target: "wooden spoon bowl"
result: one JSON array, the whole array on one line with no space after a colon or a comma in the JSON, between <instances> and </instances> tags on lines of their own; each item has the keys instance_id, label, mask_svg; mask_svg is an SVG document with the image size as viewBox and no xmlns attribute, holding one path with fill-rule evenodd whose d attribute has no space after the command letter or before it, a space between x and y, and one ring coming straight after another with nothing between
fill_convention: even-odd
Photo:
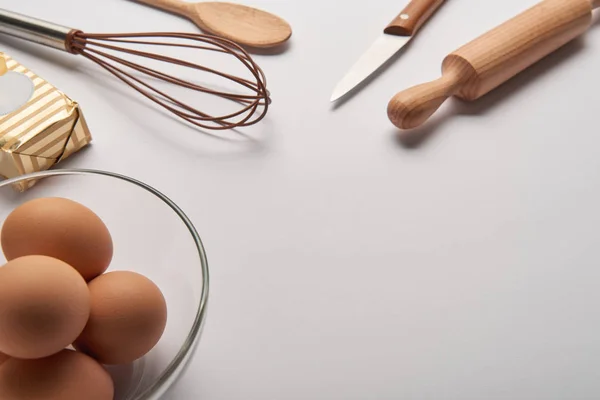
<instances>
[{"instance_id":1,"label":"wooden spoon bowl","mask_svg":"<svg viewBox=\"0 0 600 400\"><path fill-rule=\"evenodd\" d=\"M281 18L265 11L243 5L224 2L211 2L189 3L179 0L135 0L141 3L147 4L185 17L192 21L205 32L226 38L242 45L258 48L269 48L281 45L291 37L292 31L291 26Z\"/></svg>"}]
</instances>

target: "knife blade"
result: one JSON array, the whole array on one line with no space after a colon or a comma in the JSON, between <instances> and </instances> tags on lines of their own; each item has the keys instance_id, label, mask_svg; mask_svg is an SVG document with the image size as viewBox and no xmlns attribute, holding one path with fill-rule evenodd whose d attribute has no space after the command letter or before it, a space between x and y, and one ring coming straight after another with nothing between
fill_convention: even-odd
<instances>
[{"instance_id":1,"label":"knife blade","mask_svg":"<svg viewBox=\"0 0 600 400\"><path fill-rule=\"evenodd\" d=\"M334 102L345 95L376 71L411 40L424 23L429 19L442 4L446 0L412 0L392 22L385 28L383 33L360 59L354 64L350 70L336 86L331 97L330 101Z\"/></svg>"}]
</instances>

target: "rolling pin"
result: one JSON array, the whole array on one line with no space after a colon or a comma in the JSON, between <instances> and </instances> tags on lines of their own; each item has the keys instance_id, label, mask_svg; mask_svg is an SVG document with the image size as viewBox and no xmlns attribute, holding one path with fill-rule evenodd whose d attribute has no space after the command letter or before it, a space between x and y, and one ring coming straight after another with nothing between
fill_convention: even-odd
<instances>
[{"instance_id":1,"label":"rolling pin","mask_svg":"<svg viewBox=\"0 0 600 400\"><path fill-rule=\"evenodd\" d=\"M476 100L494 89L535 63L585 32L591 26L593 10L600 7L600 0L544 0L526 11L481 36L450 54L442 62L442 78L410 88L395 95L388 104L388 117L394 125L401 129L411 129L422 125L450 96L455 96L463 100L470 101Z\"/></svg>"}]
</instances>

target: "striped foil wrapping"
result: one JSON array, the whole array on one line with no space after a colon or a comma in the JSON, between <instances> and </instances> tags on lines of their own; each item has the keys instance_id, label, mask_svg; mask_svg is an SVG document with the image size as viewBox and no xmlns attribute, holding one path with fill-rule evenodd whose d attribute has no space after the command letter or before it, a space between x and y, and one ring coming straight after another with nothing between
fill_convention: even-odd
<instances>
[{"instance_id":1,"label":"striped foil wrapping","mask_svg":"<svg viewBox=\"0 0 600 400\"><path fill-rule=\"evenodd\" d=\"M22 73L31 79L34 85L33 94L27 103L9 114L0 115L0 177L11 178L33 172L46 170L73 154L90 143L92 138L79 105L49 83L5 54L0 52L0 56L4 59L8 70ZM36 181L29 181L14 185L16 189L22 192L34 185Z\"/></svg>"}]
</instances>

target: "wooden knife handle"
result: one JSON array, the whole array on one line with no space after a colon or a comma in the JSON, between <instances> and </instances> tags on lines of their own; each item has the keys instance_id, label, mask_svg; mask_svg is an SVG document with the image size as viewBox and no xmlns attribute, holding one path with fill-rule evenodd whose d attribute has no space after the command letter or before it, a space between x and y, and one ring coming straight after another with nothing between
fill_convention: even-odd
<instances>
[{"instance_id":1,"label":"wooden knife handle","mask_svg":"<svg viewBox=\"0 0 600 400\"><path fill-rule=\"evenodd\" d=\"M384 32L388 34L403 36L413 36L421 27L434 13L442 4L445 0L412 0L396 18L385 28Z\"/></svg>"},{"instance_id":2,"label":"wooden knife handle","mask_svg":"<svg viewBox=\"0 0 600 400\"><path fill-rule=\"evenodd\" d=\"M191 3L188 3L181 0L134 0L134 1L145 4L167 11L184 16L189 16L190 9Z\"/></svg>"}]
</instances>

